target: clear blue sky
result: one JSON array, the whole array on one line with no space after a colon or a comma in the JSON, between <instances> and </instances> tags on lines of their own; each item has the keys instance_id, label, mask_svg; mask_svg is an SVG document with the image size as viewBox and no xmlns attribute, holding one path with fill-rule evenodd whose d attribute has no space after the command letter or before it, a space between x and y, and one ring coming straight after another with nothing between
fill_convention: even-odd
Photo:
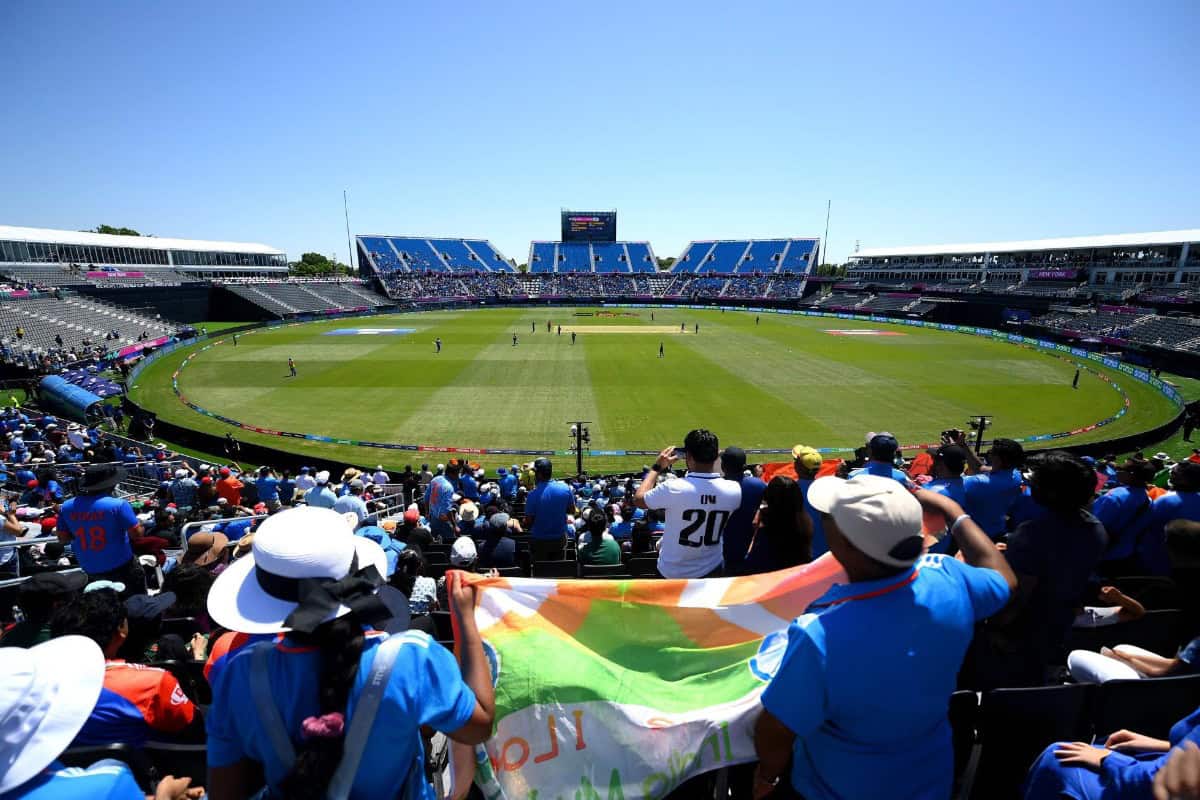
<instances>
[{"instance_id":1,"label":"clear blue sky","mask_svg":"<svg viewBox=\"0 0 1200 800\"><path fill-rule=\"evenodd\" d=\"M841 262L855 247L1023 238L1200 227L1200 2L885 2L881 3L729 2L347 2L72 3L0 1L0 50L5 115L0 126L0 224L80 229L107 222L159 235L267 242L295 256L310 249L347 258L341 190L349 189L353 232L487 236L507 255L525 262L530 240L557 238L559 209L618 208L621 239L650 239L658 256L676 256L690 239L823 234L826 199L833 203L829 254Z\"/></svg>"}]
</instances>

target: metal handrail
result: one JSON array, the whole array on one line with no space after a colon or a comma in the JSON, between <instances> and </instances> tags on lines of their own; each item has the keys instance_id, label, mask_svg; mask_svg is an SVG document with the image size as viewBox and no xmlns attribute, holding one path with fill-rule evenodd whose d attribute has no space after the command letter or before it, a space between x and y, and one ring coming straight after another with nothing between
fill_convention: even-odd
<instances>
[{"instance_id":1,"label":"metal handrail","mask_svg":"<svg viewBox=\"0 0 1200 800\"><path fill-rule=\"evenodd\" d=\"M32 576L26 576L10 579L0 580L0 589L17 586L29 580ZM83 572L82 568L75 567L56 571L58 574L77 573Z\"/></svg>"}]
</instances>

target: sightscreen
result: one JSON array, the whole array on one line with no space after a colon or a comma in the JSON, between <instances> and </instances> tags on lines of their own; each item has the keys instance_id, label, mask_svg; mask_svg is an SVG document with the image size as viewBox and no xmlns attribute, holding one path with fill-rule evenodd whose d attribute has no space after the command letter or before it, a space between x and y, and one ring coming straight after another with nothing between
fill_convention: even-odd
<instances>
[{"instance_id":1,"label":"sightscreen","mask_svg":"<svg viewBox=\"0 0 1200 800\"><path fill-rule=\"evenodd\" d=\"M566 242L616 242L616 213L612 211L604 212L577 212L563 211L561 221L561 241Z\"/></svg>"}]
</instances>

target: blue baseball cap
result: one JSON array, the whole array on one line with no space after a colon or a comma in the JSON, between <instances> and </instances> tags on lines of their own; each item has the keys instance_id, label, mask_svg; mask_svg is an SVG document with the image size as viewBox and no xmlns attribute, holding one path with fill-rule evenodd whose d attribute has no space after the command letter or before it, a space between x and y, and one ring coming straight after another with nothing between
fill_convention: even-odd
<instances>
[{"instance_id":1,"label":"blue baseball cap","mask_svg":"<svg viewBox=\"0 0 1200 800\"><path fill-rule=\"evenodd\" d=\"M502 476L507 474L507 471L505 467L499 467L497 470L497 474Z\"/></svg>"}]
</instances>

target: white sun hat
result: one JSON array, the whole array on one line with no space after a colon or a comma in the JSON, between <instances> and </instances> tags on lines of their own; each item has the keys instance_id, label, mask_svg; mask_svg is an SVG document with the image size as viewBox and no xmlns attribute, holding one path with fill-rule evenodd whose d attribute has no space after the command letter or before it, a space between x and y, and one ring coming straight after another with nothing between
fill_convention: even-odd
<instances>
[{"instance_id":1,"label":"white sun hat","mask_svg":"<svg viewBox=\"0 0 1200 800\"><path fill-rule=\"evenodd\" d=\"M847 480L830 476L818 479L810 485L806 499L813 508L832 517L838 529L853 546L872 559L888 566L903 567L912 565L921 553L922 510L920 504L911 492L896 480L863 473Z\"/></svg>"},{"instance_id":2,"label":"white sun hat","mask_svg":"<svg viewBox=\"0 0 1200 800\"><path fill-rule=\"evenodd\" d=\"M0 673L5 677L0 683L0 795L24 784L43 770L70 745L89 717L100 695L105 672L104 654L97 644L87 637L71 635L53 639L29 649L14 647L0 649Z\"/></svg>"},{"instance_id":3,"label":"white sun hat","mask_svg":"<svg viewBox=\"0 0 1200 800\"><path fill-rule=\"evenodd\" d=\"M250 553L232 564L214 582L208 597L209 615L220 625L231 630L252 634L284 632L292 629L286 621L301 605L299 593L306 578L330 583L350 577L353 565L357 571L373 566L381 577L387 575L387 559L381 547L370 539L353 535L352 528L342 515L329 509L305 506L287 510L267 518L256 531ZM324 622L349 614L352 609L344 603L331 605L319 621Z\"/></svg>"}]
</instances>

